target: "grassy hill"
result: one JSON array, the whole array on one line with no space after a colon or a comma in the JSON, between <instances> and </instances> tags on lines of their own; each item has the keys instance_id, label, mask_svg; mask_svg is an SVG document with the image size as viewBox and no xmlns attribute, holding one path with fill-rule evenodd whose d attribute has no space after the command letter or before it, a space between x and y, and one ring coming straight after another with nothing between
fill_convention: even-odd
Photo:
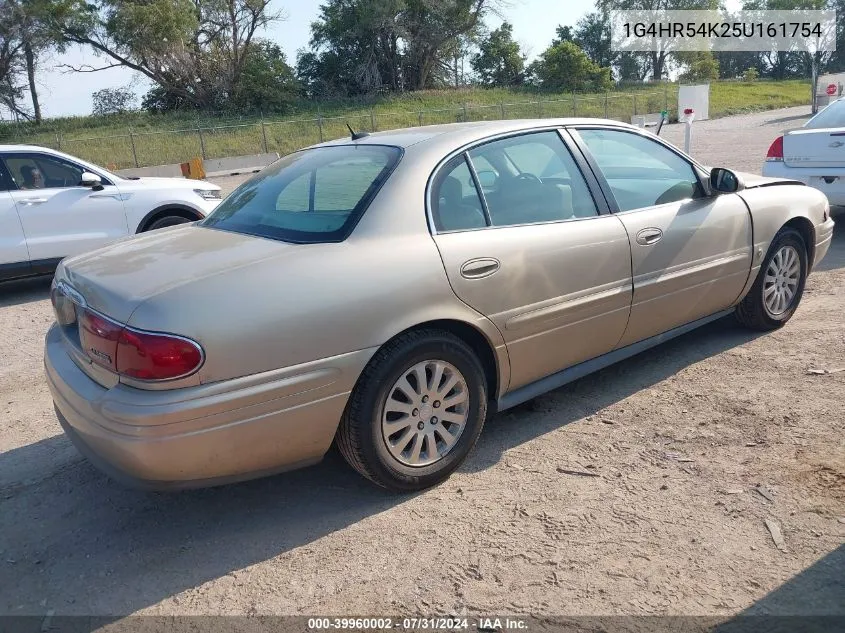
<instances>
[{"instance_id":1,"label":"grassy hill","mask_svg":"<svg viewBox=\"0 0 845 633\"><path fill-rule=\"evenodd\" d=\"M602 94L542 94L522 89L486 89L474 88L425 91L365 99L317 103L305 101L297 104L285 115L264 116L200 115L193 113L176 113L157 115L139 112L103 117L88 116L50 119L37 126L29 124L0 124L0 143L19 142L53 147L105 166L120 168L182 162L197 157L214 158L277 151L283 154L306 145L347 135L346 122L357 130L382 130L455 121L579 116L608 118L630 121L632 115L658 112L665 108L676 118L678 85L673 83L635 85ZM808 81L715 82L711 83L710 116L715 117L745 112L808 104L810 90Z\"/></svg>"}]
</instances>

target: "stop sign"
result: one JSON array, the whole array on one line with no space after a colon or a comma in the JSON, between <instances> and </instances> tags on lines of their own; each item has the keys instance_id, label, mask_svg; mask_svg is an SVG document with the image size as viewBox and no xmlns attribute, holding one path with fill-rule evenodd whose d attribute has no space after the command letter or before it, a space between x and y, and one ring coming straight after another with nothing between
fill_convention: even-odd
<instances>
[{"instance_id":1,"label":"stop sign","mask_svg":"<svg viewBox=\"0 0 845 633\"><path fill-rule=\"evenodd\" d=\"M827 94L827 95L831 96L835 95L837 91L837 87L836 85L832 83L828 85L826 90Z\"/></svg>"}]
</instances>

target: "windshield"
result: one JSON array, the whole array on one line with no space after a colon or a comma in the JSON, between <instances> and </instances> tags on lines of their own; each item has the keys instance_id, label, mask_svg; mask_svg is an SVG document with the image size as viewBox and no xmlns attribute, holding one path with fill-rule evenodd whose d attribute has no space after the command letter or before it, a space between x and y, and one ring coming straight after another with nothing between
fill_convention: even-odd
<instances>
[{"instance_id":1,"label":"windshield","mask_svg":"<svg viewBox=\"0 0 845 633\"><path fill-rule=\"evenodd\" d=\"M829 105L808 121L804 127L813 129L828 128L836 128L845 127L845 100L837 100Z\"/></svg>"},{"instance_id":2,"label":"windshield","mask_svg":"<svg viewBox=\"0 0 845 633\"><path fill-rule=\"evenodd\" d=\"M293 153L277 161L233 191L200 225L287 241L304 243L341 241L347 237L380 187L387 178L401 156L401 150L395 147L375 145L340 145L314 148Z\"/></svg>"}]
</instances>

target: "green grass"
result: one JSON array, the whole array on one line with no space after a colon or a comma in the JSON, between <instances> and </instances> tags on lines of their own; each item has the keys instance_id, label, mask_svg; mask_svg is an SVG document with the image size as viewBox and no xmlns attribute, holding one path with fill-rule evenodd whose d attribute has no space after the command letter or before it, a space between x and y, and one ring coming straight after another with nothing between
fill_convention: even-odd
<instances>
[{"instance_id":1,"label":"green grass","mask_svg":"<svg viewBox=\"0 0 845 633\"><path fill-rule=\"evenodd\" d=\"M135 113L105 117L72 117L45 120L40 126L0 124L0 142L19 142L50 146L102 165L121 168L184 162L194 157L216 158L274 151L284 154L306 145L347 135L346 122L357 130L381 130L459 121L549 117L605 117L627 121L635 114L653 113L667 108L673 121L677 115L677 83L635 85L600 94L542 94L522 89L450 89L425 91L366 99L316 103L300 102L283 116L199 116L193 113L158 115ZM810 90L808 81L715 82L711 84L710 117L808 104Z\"/></svg>"}]
</instances>

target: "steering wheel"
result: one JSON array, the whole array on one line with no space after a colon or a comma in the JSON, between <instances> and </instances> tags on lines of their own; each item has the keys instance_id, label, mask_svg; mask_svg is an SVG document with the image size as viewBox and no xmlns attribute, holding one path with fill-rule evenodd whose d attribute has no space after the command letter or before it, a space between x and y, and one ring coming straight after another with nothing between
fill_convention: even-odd
<instances>
[{"instance_id":1,"label":"steering wheel","mask_svg":"<svg viewBox=\"0 0 845 633\"><path fill-rule=\"evenodd\" d=\"M542 184L542 180L537 176L533 174L526 172L522 172L516 176L516 179L519 180L533 181Z\"/></svg>"}]
</instances>

